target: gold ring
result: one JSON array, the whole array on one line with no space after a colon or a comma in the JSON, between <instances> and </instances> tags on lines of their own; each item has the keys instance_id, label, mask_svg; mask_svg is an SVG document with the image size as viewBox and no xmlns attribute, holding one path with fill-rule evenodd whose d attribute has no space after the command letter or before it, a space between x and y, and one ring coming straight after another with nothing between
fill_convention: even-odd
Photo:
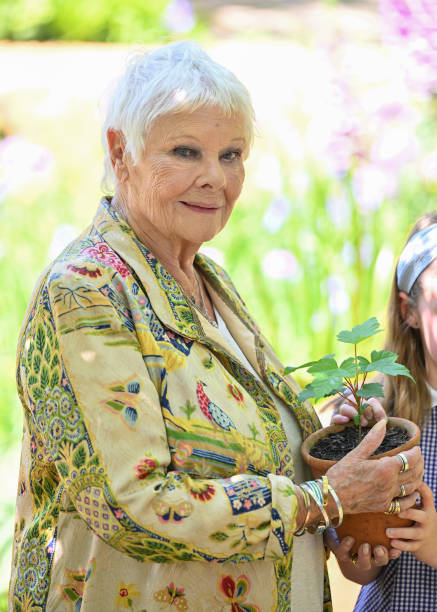
<instances>
[{"instance_id":1,"label":"gold ring","mask_svg":"<svg viewBox=\"0 0 437 612\"><path fill-rule=\"evenodd\" d=\"M400 489L401 493L400 493L399 497L405 497L407 495L405 487L403 484L400 484Z\"/></svg>"},{"instance_id":2,"label":"gold ring","mask_svg":"<svg viewBox=\"0 0 437 612\"><path fill-rule=\"evenodd\" d=\"M401 511L399 499L393 499L391 502L389 508L383 513L388 515L395 514L399 513Z\"/></svg>"},{"instance_id":3,"label":"gold ring","mask_svg":"<svg viewBox=\"0 0 437 612\"><path fill-rule=\"evenodd\" d=\"M350 555L351 560L354 566L357 567L358 565L358 554L356 553Z\"/></svg>"},{"instance_id":4,"label":"gold ring","mask_svg":"<svg viewBox=\"0 0 437 612\"><path fill-rule=\"evenodd\" d=\"M409 467L408 461L406 457L403 453L399 453L396 455L400 458L402 466L401 464L400 474L401 473L406 471L410 468Z\"/></svg>"}]
</instances>

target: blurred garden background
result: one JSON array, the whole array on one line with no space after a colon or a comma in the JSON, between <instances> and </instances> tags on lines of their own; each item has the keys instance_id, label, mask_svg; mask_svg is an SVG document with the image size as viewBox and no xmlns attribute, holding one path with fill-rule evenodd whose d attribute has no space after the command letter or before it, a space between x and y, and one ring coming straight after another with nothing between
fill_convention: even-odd
<instances>
[{"instance_id":1,"label":"blurred garden background","mask_svg":"<svg viewBox=\"0 0 437 612\"><path fill-rule=\"evenodd\" d=\"M332 352L340 356L335 333L375 315L384 324L386 304L396 257L416 216L437 207L437 3L433 0L120 0L0 0L0 272L2 288L0 323L0 593L7 591L22 421L21 409L15 390L15 354L17 337L32 289L43 268L91 220L100 197L101 155L99 123L106 95L132 50L184 38L197 39L215 59L233 70L251 91L258 121L256 142L248 163L245 189L225 231L204 249L228 270L256 319L288 366ZM351 610L338 593L336 612ZM4 596L0 611L7 608Z\"/></svg>"}]
</instances>

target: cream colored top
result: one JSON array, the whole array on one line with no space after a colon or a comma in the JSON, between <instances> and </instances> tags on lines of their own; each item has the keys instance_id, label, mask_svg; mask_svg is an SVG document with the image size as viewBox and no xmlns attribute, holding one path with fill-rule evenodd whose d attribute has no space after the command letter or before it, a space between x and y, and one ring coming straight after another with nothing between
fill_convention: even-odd
<instances>
[{"instance_id":1,"label":"cream colored top","mask_svg":"<svg viewBox=\"0 0 437 612\"><path fill-rule=\"evenodd\" d=\"M290 596L291 612L321 612L323 607L323 583L324 577L323 560L324 556L323 549L323 539L321 535L306 534L299 537L295 537L293 541L293 560L291 580L291 592ZM295 470L295 481L299 483L312 479L311 472L301 458L300 447L302 438L299 425L291 410L278 398L273 398L280 414L282 421L292 452ZM259 376L245 356L231 334L226 324L216 309L214 309L218 326L218 330L223 338L240 358L245 367L249 370L259 379Z\"/></svg>"}]
</instances>

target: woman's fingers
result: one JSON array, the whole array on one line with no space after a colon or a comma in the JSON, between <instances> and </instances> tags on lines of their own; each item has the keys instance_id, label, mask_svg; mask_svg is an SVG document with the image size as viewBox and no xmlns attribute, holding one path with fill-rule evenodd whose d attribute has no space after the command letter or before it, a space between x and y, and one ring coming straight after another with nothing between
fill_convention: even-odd
<instances>
[{"instance_id":1,"label":"woman's fingers","mask_svg":"<svg viewBox=\"0 0 437 612\"><path fill-rule=\"evenodd\" d=\"M331 421L332 424L344 424L349 422L349 421L353 420L357 412L356 408L352 405L347 403L343 403L339 408L338 413L334 414L334 415Z\"/></svg>"},{"instance_id":2,"label":"woman's fingers","mask_svg":"<svg viewBox=\"0 0 437 612\"><path fill-rule=\"evenodd\" d=\"M351 420L352 420L350 417L343 414L338 413L334 415L333 416L331 420L331 424L338 425L346 424Z\"/></svg>"},{"instance_id":3,"label":"woman's fingers","mask_svg":"<svg viewBox=\"0 0 437 612\"><path fill-rule=\"evenodd\" d=\"M380 402L375 398L371 398L365 401L367 405L361 418L361 424L366 427L370 421L379 421L388 418ZM337 413L333 417L331 423L336 424L343 424L353 420L357 413L356 405L352 397L348 402L341 404Z\"/></svg>"},{"instance_id":4,"label":"woman's fingers","mask_svg":"<svg viewBox=\"0 0 437 612\"><path fill-rule=\"evenodd\" d=\"M371 398L366 401L367 405L364 411L364 414L362 419L362 425L367 425L369 421L373 420L378 421L387 419L386 413L380 402L375 398ZM364 420L367 422L363 423L363 421Z\"/></svg>"}]
</instances>

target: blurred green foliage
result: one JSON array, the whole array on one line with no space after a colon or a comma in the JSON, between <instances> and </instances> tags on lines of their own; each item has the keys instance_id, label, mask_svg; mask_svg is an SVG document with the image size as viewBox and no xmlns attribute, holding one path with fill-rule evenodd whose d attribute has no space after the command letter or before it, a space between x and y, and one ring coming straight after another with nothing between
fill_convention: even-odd
<instances>
[{"instance_id":1,"label":"blurred green foliage","mask_svg":"<svg viewBox=\"0 0 437 612\"><path fill-rule=\"evenodd\" d=\"M161 19L170 0L86 0L0 0L0 39L7 39L15 41L36 40L44 41L49 40L121 42L135 42L148 43L168 37L170 33ZM202 26L198 25L197 30Z\"/></svg>"}]
</instances>

